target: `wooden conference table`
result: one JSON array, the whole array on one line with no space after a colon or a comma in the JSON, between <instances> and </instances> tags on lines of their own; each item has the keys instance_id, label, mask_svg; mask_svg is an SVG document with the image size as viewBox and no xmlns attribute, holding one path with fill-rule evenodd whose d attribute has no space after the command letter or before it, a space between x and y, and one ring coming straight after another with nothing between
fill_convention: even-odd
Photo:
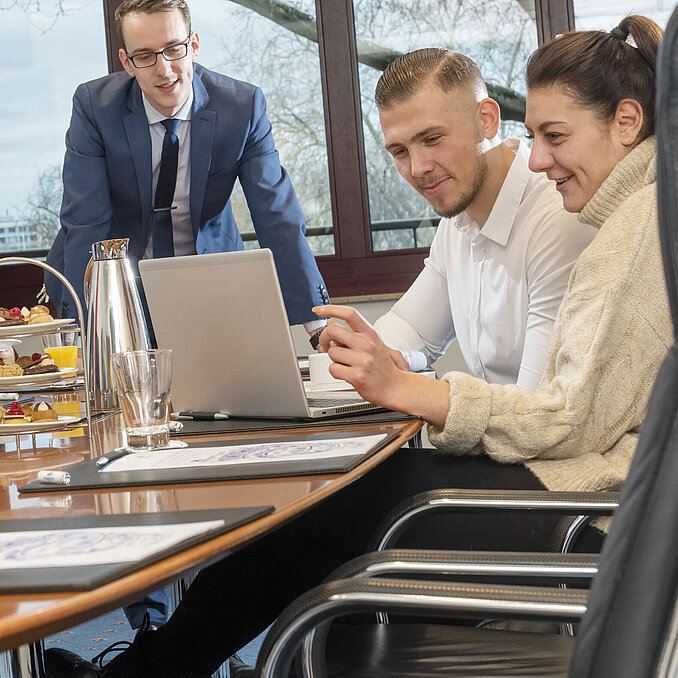
<instances>
[{"instance_id":1,"label":"wooden conference table","mask_svg":"<svg viewBox=\"0 0 678 678\"><path fill-rule=\"evenodd\" d=\"M93 425L91 438L85 437L81 431L38 435L36 448L31 447L30 438L22 439L21 453L17 453L14 437L0 437L0 520L46 518L104 514L125 514L271 505L275 507L274 512L234 530L187 549L96 589L87 592L0 595L0 651L11 649L83 622L138 599L143 595L179 578L182 574L226 556L304 512L382 463L421 429L421 420L411 420L355 425L315 426L311 428L183 437L188 443L258 438L279 439L304 433L331 431L369 431L400 430L399 437L346 474L314 475L267 479L239 480L107 490L53 492L36 495L18 495L17 488L36 478L38 470L65 469L81 461L95 457L122 444L121 418L117 415Z\"/></svg>"}]
</instances>

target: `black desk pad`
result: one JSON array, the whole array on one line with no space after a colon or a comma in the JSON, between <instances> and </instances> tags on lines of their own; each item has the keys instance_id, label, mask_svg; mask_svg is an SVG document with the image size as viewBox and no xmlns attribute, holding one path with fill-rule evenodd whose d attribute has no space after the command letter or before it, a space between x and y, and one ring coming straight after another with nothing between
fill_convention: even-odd
<instances>
[{"instance_id":1,"label":"black desk pad","mask_svg":"<svg viewBox=\"0 0 678 678\"><path fill-rule=\"evenodd\" d=\"M125 488L139 486L176 484L244 479L310 475L347 472L389 443L400 434L400 430L386 431L387 436L364 455L342 456L326 459L311 459L300 461L276 461L247 464L147 470L120 472L100 472L96 466L96 459L85 461L65 469L72 477L69 485L56 485L33 481L19 488L19 493L70 492L75 490ZM315 441L356 437L376 434L342 431L300 435L285 440L294 441ZM276 442L270 438L248 439L195 443L192 447L220 447L244 444L262 444Z\"/></svg>"},{"instance_id":2,"label":"black desk pad","mask_svg":"<svg viewBox=\"0 0 678 678\"><path fill-rule=\"evenodd\" d=\"M223 520L225 525L206 534L197 535L140 561L81 566L28 568L0 570L0 594L69 592L91 590L189 547L234 529L272 512L272 506L190 511L113 515L88 515L40 519L10 519L0 521L0 529L4 532L92 528L170 524Z\"/></svg>"},{"instance_id":3,"label":"black desk pad","mask_svg":"<svg viewBox=\"0 0 678 678\"><path fill-rule=\"evenodd\" d=\"M307 420L291 419L287 420L283 419L233 418L227 420L209 421L182 421L184 427L180 432L171 434L177 436L273 430L282 430L322 426L363 424L370 423L379 423L417 419L414 416L388 410L378 410L380 411L356 415Z\"/></svg>"}]
</instances>

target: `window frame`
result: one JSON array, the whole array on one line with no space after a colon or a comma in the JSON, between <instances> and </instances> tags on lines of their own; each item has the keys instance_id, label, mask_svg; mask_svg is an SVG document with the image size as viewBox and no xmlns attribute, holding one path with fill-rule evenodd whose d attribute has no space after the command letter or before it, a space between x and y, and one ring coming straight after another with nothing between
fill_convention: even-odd
<instances>
[{"instance_id":1,"label":"window frame","mask_svg":"<svg viewBox=\"0 0 678 678\"><path fill-rule=\"evenodd\" d=\"M328 160L335 254L317 257L317 262L330 293L337 297L400 293L406 290L421 270L429 249L410 249L383 251L373 251L368 194L368 186L363 137L353 0L316 0L316 14ZM538 45L575 27L573 0L534 0ZM117 54L121 46L115 27L114 13L121 0L103 0L106 42L109 72L123 70Z\"/></svg>"}]
</instances>

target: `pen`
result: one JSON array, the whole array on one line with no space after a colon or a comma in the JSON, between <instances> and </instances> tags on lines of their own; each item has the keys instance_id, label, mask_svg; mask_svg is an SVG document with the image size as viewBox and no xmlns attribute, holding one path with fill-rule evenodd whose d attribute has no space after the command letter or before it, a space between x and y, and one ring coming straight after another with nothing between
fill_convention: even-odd
<instances>
[{"instance_id":1,"label":"pen","mask_svg":"<svg viewBox=\"0 0 678 678\"><path fill-rule=\"evenodd\" d=\"M117 448L96 460L97 471L102 469L109 464L125 455L130 454L131 451L127 448Z\"/></svg>"},{"instance_id":2,"label":"pen","mask_svg":"<svg viewBox=\"0 0 678 678\"><path fill-rule=\"evenodd\" d=\"M183 411L181 412L173 413L172 417L177 420L228 420L230 415L220 412L190 411Z\"/></svg>"}]
</instances>

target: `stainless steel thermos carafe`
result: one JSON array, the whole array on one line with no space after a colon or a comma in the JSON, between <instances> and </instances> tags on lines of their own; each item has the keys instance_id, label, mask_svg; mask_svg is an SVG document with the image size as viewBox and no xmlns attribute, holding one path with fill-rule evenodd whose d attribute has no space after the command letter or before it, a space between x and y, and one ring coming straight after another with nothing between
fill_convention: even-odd
<instances>
[{"instance_id":1,"label":"stainless steel thermos carafe","mask_svg":"<svg viewBox=\"0 0 678 678\"><path fill-rule=\"evenodd\" d=\"M111 371L110 358L113 353L150 348L149 337L131 263L127 256L128 239L113 239L92 244L92 257L85 273L85 298L87 306L87 354L89 358L89 396L93 409L108 410L118 407L118 402Z\"/></svg>"}]
</instances>

